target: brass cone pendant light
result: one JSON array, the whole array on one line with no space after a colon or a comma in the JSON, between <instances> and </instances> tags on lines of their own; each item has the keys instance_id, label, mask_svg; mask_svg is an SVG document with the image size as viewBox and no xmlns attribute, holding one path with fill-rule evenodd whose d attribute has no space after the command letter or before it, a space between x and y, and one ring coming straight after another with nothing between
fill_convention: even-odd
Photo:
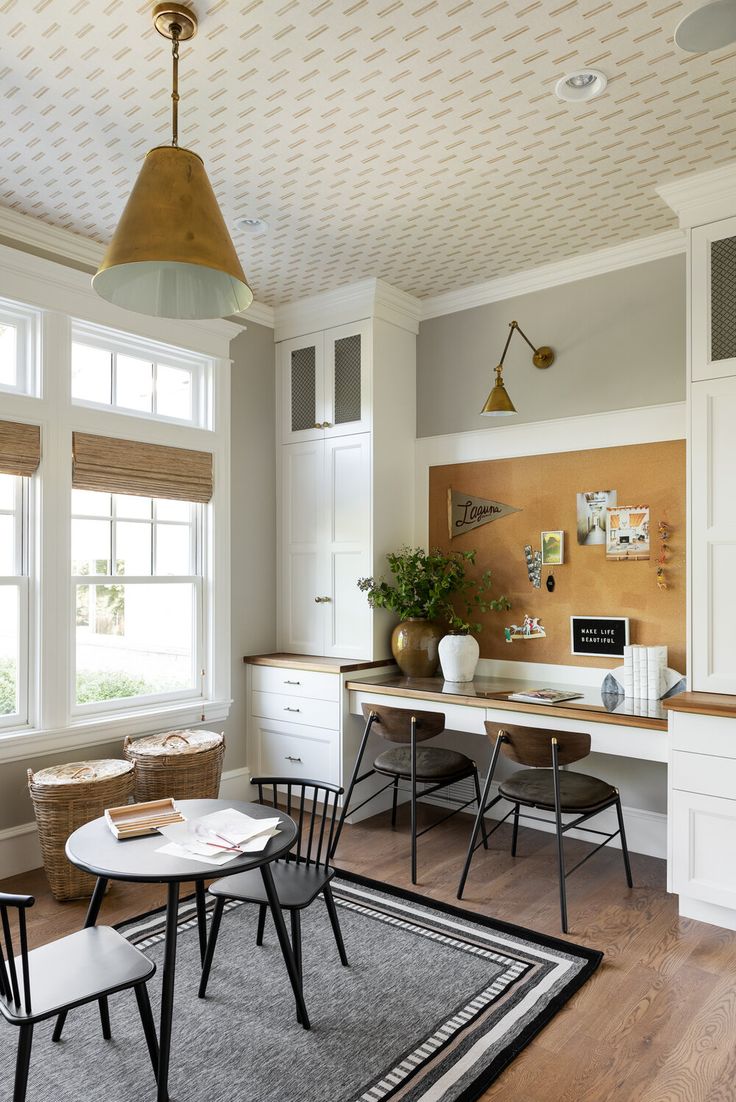
<instances>
[{"instance_id":1,"label":"brass cone pendant light","mask_svg":"<svg viewBox=\"0 0 736 1102\"><path fill-rule=\"evenodd\" d=\"M172 86L172 144L149 150L100 267L91 282L97 294L116 306L154 316L182 319L222 318L246 309L254 300L200 156L178 146L178 72L179 42L193 37L197 29L196 15L184 6L174 3L158 4L153 13L155 29L172 42L173 77Z\"/></svg>"}]
</instances>

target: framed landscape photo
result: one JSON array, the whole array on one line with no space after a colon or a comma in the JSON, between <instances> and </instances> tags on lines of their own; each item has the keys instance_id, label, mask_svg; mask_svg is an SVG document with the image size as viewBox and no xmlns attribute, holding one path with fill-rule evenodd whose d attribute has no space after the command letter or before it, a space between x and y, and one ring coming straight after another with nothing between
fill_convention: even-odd
<instances>
[{"instance_id":1,"label":"framed landscape photo","mask_svg":"<svg viewBox=\"0 0 736 1102\"><path fill-rule=\"evenodd\" d=\"M555 566L562 565L564 561L564 531L558 530L551 530L541 532L541 543L542 565L549 566Z\"/></svg>"}]
</instances>

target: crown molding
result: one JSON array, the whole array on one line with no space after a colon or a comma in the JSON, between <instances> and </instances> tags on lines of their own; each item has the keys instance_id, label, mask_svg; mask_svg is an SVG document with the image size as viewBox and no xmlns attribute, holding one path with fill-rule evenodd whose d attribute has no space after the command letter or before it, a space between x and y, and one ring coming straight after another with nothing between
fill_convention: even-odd
<instances>
[{"instance_id":1,"label":"crown molding","mask_svg":"<svg viewBox=\"0 0 736 1102\"><path fill-rule=\"evenodd\" d=\"M280 341L300 336L326 328L370 318L378 318L417 334L422 305L419 299L390 285L383 280L372 277L278 307L274 309L275 325L275 341Z\"/></svg>"},{"instance_id":2,"label":"crown molding","mask_svg":"<svg viewBox=\"0 0 736 1102\"><path fill-rule=\"evenodd\" d=\"M686 239L682 230L673 230L524 271L507 276L503 276L472 286L421 299L421 320L461 311L621 269L686 252Z\"/></svg>"},{"instance_id":3,"label":"crown molding","mask_svg":"<svg viewBox=\"0 0 736 1102\"><path fill-rule=\"evenodd\" d=\"M736 212L736 162L729 163L711 170L679 178L659 185L656 189L658 194L675 212L683 229L733 216Z\"/></svg>"},{"instance_id":4,"label":"crown molding","mask_svg":"<svg viewBox=\"0 0 736 1102\"><path fill-rule=\"evenodd\" d=\"M0 206L0 236L9 247L30 251L61 264L94 272L99 267L105 247L97 241L84 237L69 230L53 226L25 214ZM254 301L248 309L237 316L238 333L248 321L273 328L274 324L273 309L265 304ZM217 326L219 322L215 319L204 324Z\"/></svg>"}]
</instances>

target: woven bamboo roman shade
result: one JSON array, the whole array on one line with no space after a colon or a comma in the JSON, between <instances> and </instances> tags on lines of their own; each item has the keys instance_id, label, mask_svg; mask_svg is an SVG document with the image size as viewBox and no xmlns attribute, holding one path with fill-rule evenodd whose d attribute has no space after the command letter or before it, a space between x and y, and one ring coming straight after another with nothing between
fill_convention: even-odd
<instances>
[{"instance_id":1,"label":"woven bamboo roman shade","mask_svg":"<svg viewBox=\"0 0 736 1102\"><path fill-rule=\"evenodd\" d=\"M207 502L212 498L213 488L212 454L205 452L74 432L73 437L73 487L79 489L199 502Z\"/></svg>"},{"instance_id":2,"label":"woven bamboo roman shade","mask_svg":"<svg viewBox=\"0 0 736 1102\"><path fill-rule=\"evenodd\" d=\"M31 476L38 468L41 456L40 426L0 420L0 473L12 475Z\"/></svg>"}]
</instances>

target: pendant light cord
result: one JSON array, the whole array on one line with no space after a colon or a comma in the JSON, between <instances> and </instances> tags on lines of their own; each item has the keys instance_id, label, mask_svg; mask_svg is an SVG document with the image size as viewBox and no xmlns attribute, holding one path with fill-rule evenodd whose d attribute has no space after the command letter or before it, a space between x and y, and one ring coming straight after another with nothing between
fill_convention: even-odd
<instances>
[{"instance_id":1,"label":"pendant light cord","mask_svg":"<svg viewBox=\"0 0 736 1102\"><path fill-rule=\"evenodd\" d=\"M171 95L172 105L172 147L178 147L178 106L179 102L178 79L179 45L179 40L182 28L178 23L172 23L170 28L172 39L172 91Z\"/></svg>"}]
</instances>

